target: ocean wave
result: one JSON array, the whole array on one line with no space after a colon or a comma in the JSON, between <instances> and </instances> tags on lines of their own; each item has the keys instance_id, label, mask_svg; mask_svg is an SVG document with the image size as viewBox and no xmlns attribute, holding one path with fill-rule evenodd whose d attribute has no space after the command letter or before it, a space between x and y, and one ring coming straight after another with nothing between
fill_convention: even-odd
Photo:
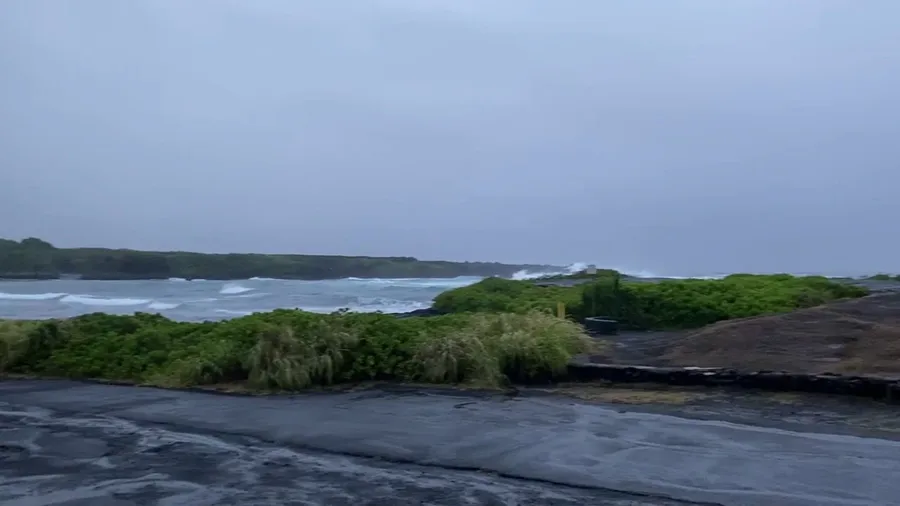
<instances>
[{"instance_id":1,"label":"ocean wave","mask_svg":"<svg viewBox=\"0 0 900 506\"><path fill-rule=\"evenodd\" d=\"M173 282L184 282L188 281L187 279L178 277L172 277L168 278L168 281Z\"/></svg>"},{"instance_id":2,"label":"ocean wave","mask_svg":"<svg viewBox=\"0 0 900 506\"><path fill-rule=\"evenodd\" d=\"M208 298L191 299L184 302L189 303L205 303L214 302L220 300L219 298L213 297L206 297Z\"/></svg>"},{"instance_id":3,"label":"ocean wave","mask_svg":"<svg viewBox=\"0 0 900 506\"><path fill-rule=\"evenodd\" d=\"M250 281L279 281L280 279L279 278L261 277L257 277L255 276L248 279Z\"/></svg>"},{"instance_id":4,"label":"ocean wave","mask_svg":"<svg viewBox=\"0 0 900 506\"><path fill-rule=\"evenodd\" d=\"M226 283L219 291L220 294L227 295L233 295L242 294L254 290L254 288L246 287L240 284L236 283Z\"/></svg>"},{"instance_id":5,"label":"ocean wave","mask_svg":"<svg viewBox=\"0 0 900 506\"><path fill-rule=\"evenodd\" d=\"M532 271L522 270L518 271L512 275L511 279L516 280L524 280L535 279L548 276L574 274L587 269L589 264L582 262L576 262L566 267L565 268L551 271Z\"/></svg>"},{"instance_id":6,"label":"ocean wave","mask_svg":"<svg viewBox=\"0 0 900 506\"><path fill-rule=\"evenodd\" d=\"M8 293L4 292L0 292L0 300L21 300L25 301L30 300L34 301L58 299L67 295L67 293L57 292L53 292L34 294Z\"/></svg>"},{"instance_id":7,"label":"ocean wave","mask_svg":"<svg viewBox=\"0 0 900 506\"><path fill-rule=\"evenodd\" d=\"M511 276L511 279L518 280L530 280L548 276L552 276L574 274L583 271L588 268L589 264L585 262L576 262L563 269L554 271L530 271L524 270L518 271ZM612 267L601 267L615 270L626 276L637 278L652 279L687 279L690 277L684 276L666 276L648 270ZM703 279L716 279L723 276L695 276L692 278Z\"/></svg>"},{"instance_id":8,"label":"ocean wave","mask_svg":"<svg viewBox=\"0 0 900 506\"><path fill-rule=\"evenodd\" d=\"M252 314L255 310L240 310L218 309L214 309L214 312L231 315L238 316L246 316Z\"/></svg>"},{"instance_id":9,"label":"ocean wave","mask_svg":"<svg viewBox=\"0 0 900 506\"><path fill-rule=\"evenodd\" d=\"M370 311L380 311L390 313L402 313L427 308L431 305L423 302L404 300L382 297L358 297L357 303L349 307L350 310L363 312Z\"/></svg>"},{"instance_id":10,"label":"ocean wave","mask_svg":"<svg viewBox=\"0 0 900 506\"><path fill-rule=\"evenodd\" d=\"M148 309L153 310L162 311L174 309L180 306L180 303L169 303L153 301L148 304Z\"/></svg>"},{"instance_id":11,"label":"ocean wave","mask_svg":"<svg viewBox=\"0 0 900 506\"><path fill-rule=\"evenodd\" d=\"M357 278L353 277L345 278L335 281L344 282L350 281L355 284L369 286L423 288L453 288L465 286L475 283L485 278L476 276L460 276L452 278Z\"/></svg>"},{"instance_id":12,"label":"ocean wave","mask_svg":"<svg viewBox=\"0 0 900 506\"><path fill-rule=\"evenodd\" d=\"M121 298L107 298L89 295L73 295L69 294L61 298L59 302L93 306L134 306L147 304L151 302L151 299Z\"/></svg>"},{"instance_id":13,"label":"ocean wave","mask_svg":"<svg viewBox=\"0 0 900 506\"><path fill-rule=\"evenodd\" d=\"M305 311L319 313L331 313L337 311L346 309L352 312L365 313L379 312L388 313L406 313L417 310L430 308L430 304L411 301L384 301L378 304L349 304L341 306L309 306L297 308Z\"/></svg>"},{"instance_id":14,"label":"ocean wave","mask_svg":"<svg viewBox=\"0 0 900 506\"><path fill-rule=\"evenodd\" d=\"M229 299L235 299L256 298L264 297L272 294L268 292L255 292L251 293L245 293L231 296Z\"/></svg>"}]
</instances>

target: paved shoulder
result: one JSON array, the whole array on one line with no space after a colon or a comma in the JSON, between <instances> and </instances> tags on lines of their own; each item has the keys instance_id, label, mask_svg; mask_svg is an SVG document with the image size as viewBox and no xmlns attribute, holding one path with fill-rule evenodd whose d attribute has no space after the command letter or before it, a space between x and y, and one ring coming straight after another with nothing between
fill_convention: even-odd
<instances>
[{"instance_id":1,"label":"paved shoulder","mask_svg":"<svg viewBox=\"0 0 900 506\"><path fill-rule=\"evenodd\" d=\"M713 421L701 421L648 413L625 412L563 400L530 398L503 401L440 395L385 394L376 392L282 397L240 397L63 382L0 382L0 401L68 412L100 414L138 422L162 423L196 432L241 435L319 450L438 466L489 470L511 476L586 487L625 491L730 505L883 506L900 499L900 482L891 470L900 469L900 443L881 439L792 431Z\"/></svg>"}]
</instances>

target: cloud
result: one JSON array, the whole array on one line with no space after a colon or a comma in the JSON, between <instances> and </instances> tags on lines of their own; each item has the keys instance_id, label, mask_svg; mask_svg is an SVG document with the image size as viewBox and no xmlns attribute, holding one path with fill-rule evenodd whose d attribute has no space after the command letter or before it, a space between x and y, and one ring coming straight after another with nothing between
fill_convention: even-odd
<instances>
[{"instance_id":1,"label":"cloud","mask_svg":"<svg viewBox=\"0 0 900 506\"><path fill-rule=\"evenodd\" d=\"M351 3L85 0L75 4L3 3L0 11L0 133L0 217L0 236L38 235L60 244L219 251L278 251L405 255L433 258L565 262L577 260L675 274L744 270L900 271L893 253L898 243L888 232L900 210L895 200L900 59L892 22L900 12L899 4L873 0L863 9L833 0L696 2L676 1L647 5L626 2L450 1L385 0Z\"/></svg>"}]
</instances>

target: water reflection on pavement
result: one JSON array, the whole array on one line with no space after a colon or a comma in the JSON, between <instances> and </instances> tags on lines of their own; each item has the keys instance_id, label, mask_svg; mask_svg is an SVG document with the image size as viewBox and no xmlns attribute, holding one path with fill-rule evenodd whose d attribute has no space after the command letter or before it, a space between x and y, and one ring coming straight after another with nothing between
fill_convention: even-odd
<instances>
[{"instance_id":1,"label":"water reflection on pavement","mask_svg":"<svg viewBox=\"0 0 900 506\"><path fill-rule=\"evenodd\" d=\"M637 506L691 504L818 506L882 506L896 503L900 495L900 442L844 435L817 434L635 412L625 412L558 399L519 399L511 401L443 395L390 394L373 392L267 398L237 397L66 382L0 381L0 504L5 506L248 505L624 505Z\"/></svg>"}]
</instances>

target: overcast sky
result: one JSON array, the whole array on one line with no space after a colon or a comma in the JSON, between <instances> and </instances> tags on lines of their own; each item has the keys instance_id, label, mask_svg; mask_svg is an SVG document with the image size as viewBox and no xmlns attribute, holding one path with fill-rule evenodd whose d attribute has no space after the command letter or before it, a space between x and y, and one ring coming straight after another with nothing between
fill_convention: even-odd
<instances>
[{"instance_id":1,"label":"overcast sky","mask_svg":"<svg viewBox=\"0 0 900 506\"><path fill-rule=\"evenodd\" d=\"M578 261L672 276L739 271L794 271L836 273L900 272L900 3L896 0L669 0L665 1L543 0L241 0L5 0L0 3L0 238L42 237L59 246L93 246L210 251L409 255L421 258L566 263Z\"/></svg>"}]
</instances>

